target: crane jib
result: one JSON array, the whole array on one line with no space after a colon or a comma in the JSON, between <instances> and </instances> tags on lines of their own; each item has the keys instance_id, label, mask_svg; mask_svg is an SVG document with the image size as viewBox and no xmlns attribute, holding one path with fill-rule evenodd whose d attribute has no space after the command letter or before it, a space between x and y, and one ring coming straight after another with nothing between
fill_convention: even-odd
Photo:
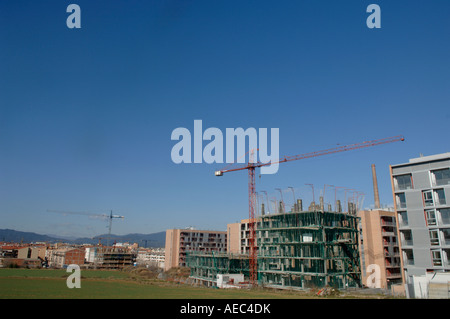
<instances>
[{"instance_id":1,"label":"crane jib","mask_svg":"<svg viewBox=\"0 0 450 319\"><path fill-rule=\"evenodd\" d=\"M216 171L214 175L222 177L223 173L242 170L251 168L267 166L274 164L282 163L287 162L304 159L327 155L341 152L359 149L379 145L400 141L404 141L404 137L400 135L401 136L396 136L382 139L369 141L365 141L360 143L351 144L314 152L291 156L287 156L274 162L263 163L259 162L255 163L249 163L238 167Z\"/></svg>"}]
</instances>

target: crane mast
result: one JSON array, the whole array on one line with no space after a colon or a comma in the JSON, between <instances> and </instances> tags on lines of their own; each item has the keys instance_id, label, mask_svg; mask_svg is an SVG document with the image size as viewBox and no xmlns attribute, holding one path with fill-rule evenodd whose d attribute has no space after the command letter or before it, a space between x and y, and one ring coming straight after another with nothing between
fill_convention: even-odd
<instances>
[{"instance_id":1,"label":"crane mast","mask_svg":"<svg viewBox=\"0 0 450 319\"><path fill-rule=\"evenodd\" d=\"M112 220L117 218L124 219L124 216L117 215L113 215L113 213L111 209L109 216L108 214L97 214L86 212L77 212L67 211L51 210L47 210L47 212L50 212L64 214L85 215L85 216L98 217L107 218L109 221L108 229L107 246L109 246L110 239L111 235L112 225Z\"/></svg>"}]
</instances>

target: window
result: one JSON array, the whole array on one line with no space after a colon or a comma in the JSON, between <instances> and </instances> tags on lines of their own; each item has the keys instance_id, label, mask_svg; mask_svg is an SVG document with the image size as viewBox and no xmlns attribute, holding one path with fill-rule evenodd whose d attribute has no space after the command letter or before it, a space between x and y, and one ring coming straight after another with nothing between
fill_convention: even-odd
<instances>
[{"instance_id":1,"label":"window","mask_svg":"<svg viewBox=\"0 0 450 319\"><path fill-rule=\"evenodd\" d=\"M450 168L445 168L447 169L442 169L436 170L431 172L432 181L434 186L439 186L446 185L450 184Z\"/></svg>"},{"instance_id":2,"label":"window","mask_svg":"<svg viewBox=\"0 0 450 319\"><path fill-rule=\"evenodd\" d=\"M394 222L393 217L387 216L382 216L380 219L382 225L392 226L395 225L395 220Z\"/></svg>"},{"instance_id":3,"label":"window","mask_svg":"<svg viewBox=\"0 0 450 319\"><path fill-rule=\"evenodd\" d=\"M450 267L450 249L442 249L443 254L443 258L444 266L446 267Z\"/></svg>"},{"instance_id":4,"label":"window","mask_svg":"<svg viewBox=\"0 0 450 319\"><path fill-rule=\"evenodd\" d=\"M410 230L403 230L402 232L401 230L402 245L411 245L413 244L412 231Z\"/></svg>"},{"instance_id":5,"label":"window","mask_svg":"<svg viewBox=\"0 0 450 319\"><path fill-rule=\"evenodd\" d=\"M410 174L405 174L407 175L401 175L394 177L394 183L396 187L397 190L402 190L411 189L412 187L412 178Z\"/></svg>"},{"instance_id":6,"label":"window","mask_svg":"<svg viewBox=\"0 0 450 319\"><path fill-rule=\"evenodd\" d=\"M405 194L403 193L398 193L400 194L396 194L396 196L397 204L398 208L406 208L406 201Z\"/></svg>"},{"instance_id":7,"label":"window","mask_svg":"<svg viewBox=\"0 0 450 319\"><path fill-rule=\"evenodd\" d=\"M445 205L446 203L445 195L444 190L445 189L436 189L434 192L436 205Z\"/></svg>"},{"instance_id":8,"label":"window","mask_svg":"<svg viewBox=\"0 0 450 319\"><path fill-rule=\"evenodd\" d=\"M434 190L427 190L422 192L424 206L427 207L437 205L446 205L446 201L444 189L436 189Z\"/></svg>"},{"instance_id":9,"label":"window","mask_svg":"<svg viewBox=\"0 0 450 319\"><path fill-rule=\"evenodd\" d=\"M436 219L436 213L434 209L432 210L426 210L425 212L426 222L428 226L432 226L437 224Z\"/></svg>"},{"instance_id":10,"label":"window","mask_svg":"<svg viewBox=\"0 0 450 319\"><path fill-rule=\"evenodd\" d=\"M445 245L450 245L450 228L446 228L441 230L442 231L442 235Z\"/></svg>"},{"instance_id":11,"label":"window","mask_svg":"<svg viewBox=\"0 0 450 319\"><path fill-rule=\"evenodd\" d=\"M406 265L414 265L414 257L412 249L405 249L403 253L404 253L404 261Z\"/></svg>"},{"instance_id":12,"label":"window","mask_svg":"<svg viewBox=\"0 0 450 319\"><path fill-rule=\"evenodd\" d=\"M442 266L442 261L441 254L440 250L433 250L431 251L432 255L432 258L433 266Z\"/></svg>"},{"instance_id":13,"label":"window","mask_svg":"<svg viewBox=\"0 0 450 319\"><path fill-rule=\"evenodd\" d=\"M428 191L423 191L423 198L424 206L433 206L434 204L433 198L433 194L431 190L426 190Z\"/></svg>"},{"instance_id":14,"label":"window","mask_svg":"<svg viewBox=\"0 0 450 319\"><path fill-rule=\"evenodd\" d=\"M408 217L407 212L401 212L397 213L399 214L399 225L402 226L407 226L408 224Z\"/></svg>"},{"instance_id":15,"label":"window","mask_svg":"<svg viewBox=\"0 0 450 319\"><path fill-rule=\"evenodd\" d=\"M440 208L438 210L440 214L440 220L442 223L443 224L450 224L450 208Z\"/></svg>"},{"instance_id":16,"label":"window","mask_svg":"<svg viewBox=\"0 0 450 319\"><path fill-rule=\"evenodd\" d=\"M430 237L430 241L431 245L436 246L436 245L440 245L439 239L439 235L438 230L434 229L436 230L430 230L429 233Z\"/></svg>"}]
</instances>

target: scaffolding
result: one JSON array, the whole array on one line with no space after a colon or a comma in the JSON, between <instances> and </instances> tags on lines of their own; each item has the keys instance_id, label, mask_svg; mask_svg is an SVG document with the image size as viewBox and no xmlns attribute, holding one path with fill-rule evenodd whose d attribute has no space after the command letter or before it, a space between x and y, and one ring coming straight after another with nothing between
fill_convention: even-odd
<instances>
[{"instance_id":1,"label":"scaffolding","mask_svg":"<svg viewBox=\"0 0 450 319\"><path fill-rule=\"evenodd\" d=\"M96 247L94 251L93 261L93 265L95 269L123 269L134 264L136 260L136 254L131 252L124 248L110 247Z\"/></svg>"},{"instance_id":2,"label":"scaffolding","mask_svg":"<svg viewBox=\"0 0 450 319\"><path fill-rule=\"evenodd\" d=\"M193 279L195 284L211 287L217 287L217 274L243 274L245 278L249 276L249 257L245 254L231 254L214 252L210 253L195 251L190 251L186 253L186 263L191 271L190 277Z\"/></svg>"},{"instance_id":3,"label":"scaffolding","mask_svg":"<svg viewBox=\"0 0 450 319\"><path fill-rule=\"evenodd\" d=\"M314 211L292 212L260 216L257 220L258 264L258 283L263 286L275 288L297 289L320 288L329 286L339 289L345 289L351 287L361 287L361 269L358 242L358 217L353 214L323 211ZM191 277L195 283L211 287L217 286L217 274L244 274L245 278L249 276L249 256L245 254L208 253L191 251L186 254L186 264L191 270Z\"/></svg>"},{"instance_id":4,"label":"scaffolding","mask_svg":"<svg viewBox=\"0 0 450 319\"><path fill-rule=\"evenodd\" d=\"M361 276L358 243L358 218L352 214L318 210L313 211L293 212L280 214L264 215L259 218L257 227L259 252L258 256L259 272L260 281L262 285L280 288L296 288L301 289L331 286L340 289L361 286Z\"/></svg>"}]
</instances>

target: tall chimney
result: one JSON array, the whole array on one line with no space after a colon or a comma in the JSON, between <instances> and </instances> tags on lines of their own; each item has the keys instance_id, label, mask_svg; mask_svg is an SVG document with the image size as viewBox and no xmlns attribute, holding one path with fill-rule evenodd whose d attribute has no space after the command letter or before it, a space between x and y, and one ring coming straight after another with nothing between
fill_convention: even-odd
<instances>
[{"instance_id":1,"label":"tall chimney","mask_svg":"<svg viewBox=\"0 0 450 319\"><path fill-rule=\"evenodd\" d=\"M374 195L375 205L375 209L380 209L380 201L378 187L377 178L376 173L375 164L372 164L372 169L373 185Z\"/></svg>"}]
</instances>

